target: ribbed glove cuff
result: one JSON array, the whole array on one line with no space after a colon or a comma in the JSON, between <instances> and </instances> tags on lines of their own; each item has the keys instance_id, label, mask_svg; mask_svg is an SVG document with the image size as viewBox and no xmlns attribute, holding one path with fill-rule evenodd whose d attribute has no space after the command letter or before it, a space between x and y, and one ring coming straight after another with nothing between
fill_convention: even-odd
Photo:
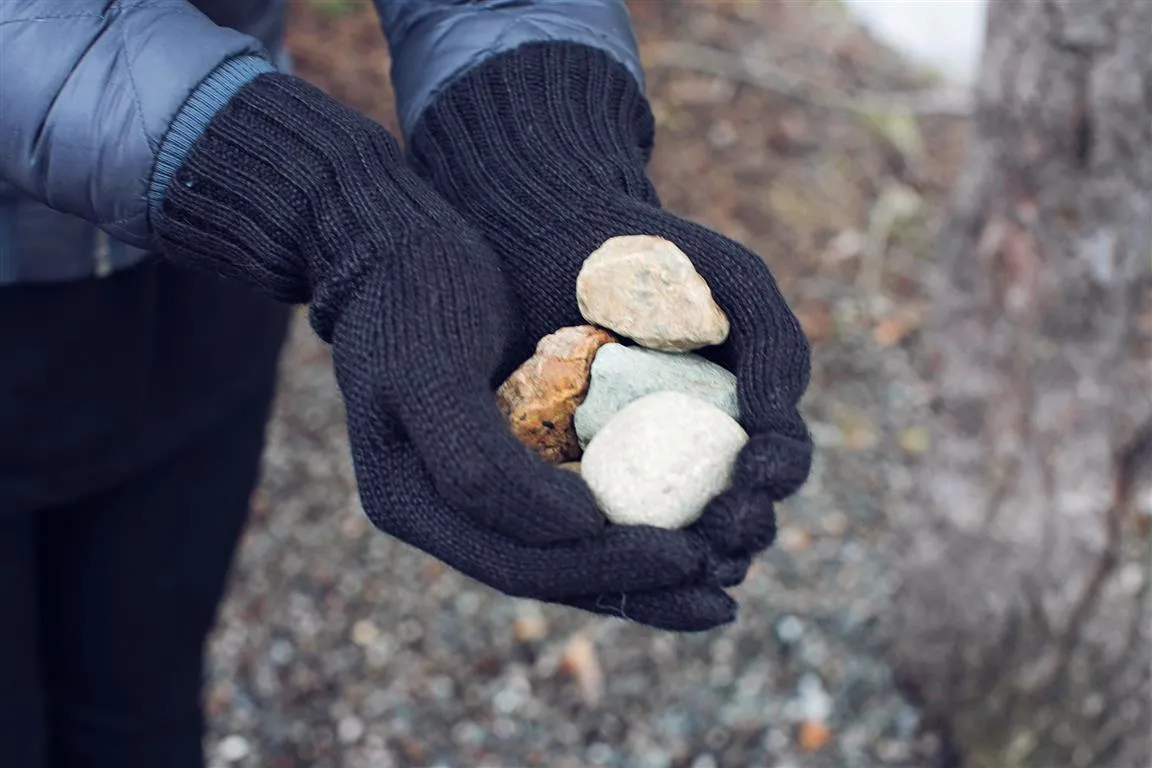
<instances>
[{"instance_id":1,"label":"ribbed glove cuff","mask_svg":"<svg viewBox=\"0 0 1152 768\"><path fill-rule=\"evenodd\" d=\"M566 42L531 43L495 57L473 68L441 93L417 123L409 143L414 165L458 208L469 214L470 201L481 203L484 217L508 218L511 226L520 226L519 219L542 207L578 205L582 197L618 192L645 202L657 202L655 192L644 171L653 147L654 123L650 107L636 80L622 64L598 48ZM521 199L532 199L533 205L523 206Z\"/></svg>"},{"instance_id":2,"label":"ribbed glove cuff","mask_svg":"<svg viewBox=\"0 0 1152 768\"><path fill-rule=\"evenodd\" d=\"M211 120L176 172L153 216L153 228L162 251L179 263L239 279L284 302L312 302L313 325L327 339L334 321L333 309L343 306L346 291L361 273L435 229L459 227L460 218L407 167L395 139L382 127L298 78L273 72L258 77L243 87Z\"/></svg>"}]
</instances>

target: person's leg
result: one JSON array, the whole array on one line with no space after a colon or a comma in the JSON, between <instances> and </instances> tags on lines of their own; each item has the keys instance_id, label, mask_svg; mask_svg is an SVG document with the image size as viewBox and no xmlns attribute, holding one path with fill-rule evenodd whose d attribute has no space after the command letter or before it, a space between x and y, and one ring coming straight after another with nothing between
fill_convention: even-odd
<instances>
[{"instance_id":1,"label":"person's leg","mask_svg":"<svg viewBox=\"0 0 1152 768\"><path fill-rule=\"evenodd\" d=\"M289 310L222 279L188 272L157 261L103 278L59 284L0 287L0 538L20 520L35 520L35 556L0 555L0 673L12 676L10 686L0 677L0 700L29 720L0 721L0 767L26 768L8 752L9 731L36 740L34 713L46 712L52 768L175 768L202 765L199 709L202 645L216 611L255 478ZM4 585L34 582L37 594L4 592ZM38 666L28 649L39 650Z\"/></svg>"},{"instance_id":2,"label":"person's leg","mask_svg":"<svg viewBox=\"0 0 1152 768\"><path fill-rule=\"evenodd\" d=\"M45 768L46 731L44 720L44 701L39 662L34 518L28 515L0 516L0 618L0 697L0 763L8 768Z\"/></svg>"},{"instance_id":3,"label":"person's leg","mask_svg":"<svg viewBox=\"0 0 1152 768\"><path fill-rule=\"evenodd\" d=\"M158 260L103 277L66 283L0 286L0 515L65 506L120 483L172 452L219 419L235 400L266 389L273 378L290 310L223 278L190 272Z\"/></svg>"},{"instance_id":4,"label":"person's leg","mask_svg":"<svg viewBox=\"0 0 1152 768\"><path fill-rule=\"evenodd\" d=\"M42 604L41 639L51 738L51 768L203 768L201 707L204 642L213 624L236 544L245 522L262 448L268 399L262 392L237 407L215 427L138 478L65 509L40 513L37 530Z\"/></svg>"}]
</instances>

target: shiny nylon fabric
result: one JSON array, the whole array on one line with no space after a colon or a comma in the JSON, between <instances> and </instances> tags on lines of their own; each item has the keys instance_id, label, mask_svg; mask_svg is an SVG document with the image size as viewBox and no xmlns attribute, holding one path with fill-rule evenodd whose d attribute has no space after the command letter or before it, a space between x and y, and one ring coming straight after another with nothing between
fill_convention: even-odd
<instances>
[{"instance_id":1,"label":"shiny nylon fabric","mask_svg":"<svg viewBox=\"0 0 1152 768\"><path fill-rule=\"evenodd\" d=\"M151 240L147 217L147 189L156 150L174 116L198 84L223 61L243 54L264 53L285 70L289 65L282 53L285 0L77 0L3 0L0 4L0 246L0 284L69 280L109 273L145 258ZM624 0L375 0L392 51L398 106L406 133L438 92L461 73L492 56L527 42L562 40L601 47L625 64L638 80L643 76Z\"/></svg>"}]
</instances>

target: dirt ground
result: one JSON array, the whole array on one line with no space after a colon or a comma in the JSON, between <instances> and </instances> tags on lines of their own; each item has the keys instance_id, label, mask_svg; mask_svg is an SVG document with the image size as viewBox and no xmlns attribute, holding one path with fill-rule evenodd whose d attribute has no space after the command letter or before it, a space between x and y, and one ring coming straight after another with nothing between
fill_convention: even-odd
<instances>
[{"instance_id":1,"label":"dirt ground","mask_svg":"<svg viewBox=\"0 0 1152 768\"><path fill-rule=\"evenodd\" d=\"M636 0L631 3L660 131L651 173L667 209L725 232L764 256L814 342L813 381L804 406L820 450L810 483L780 510L780 540L735 592L743 609L735 627L685 638L502 597L373 530L360 513L328 351L301 322L285 355L281 392L253 517L212 649L210 750L214 766L266 767L521 766L632 768L930 766L940 764L942 746L894 684L880 653L892 585L886 500L927 444L919 419L926 398L914 371L924 267L931 257L931 232L961 156L964 120L931 112L940 92L930 73L916 73L854 26L835 2L793 2ZM294 3L290 37L297 72L396 129L383 37L371 10L356 0Z\"/></svg>"}]
</instances>

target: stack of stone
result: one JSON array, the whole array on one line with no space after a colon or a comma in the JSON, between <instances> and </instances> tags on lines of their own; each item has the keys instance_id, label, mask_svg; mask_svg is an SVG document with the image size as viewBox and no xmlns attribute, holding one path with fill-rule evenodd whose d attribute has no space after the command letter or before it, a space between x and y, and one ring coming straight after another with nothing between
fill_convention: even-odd
<instances>
[{"instance_id":1,"label":"stack of stone","mask_svg":"<svg viewBox=\"0 0 1152 768\"><path fill-rule=\"evenodd\" d=\"M748 439L738 420L736 377L693 351L726 341L730 325L704 280L678 246L658 236L634 235L610 238L586 259L577 280L577 301L587 325L563 328L539 341L535 353L498 390L498 402L515 435L545 460L581 474L609 521L680 529L696 520L708 502L728 486L735 457Z\"/></svg>"}]
</instances>

